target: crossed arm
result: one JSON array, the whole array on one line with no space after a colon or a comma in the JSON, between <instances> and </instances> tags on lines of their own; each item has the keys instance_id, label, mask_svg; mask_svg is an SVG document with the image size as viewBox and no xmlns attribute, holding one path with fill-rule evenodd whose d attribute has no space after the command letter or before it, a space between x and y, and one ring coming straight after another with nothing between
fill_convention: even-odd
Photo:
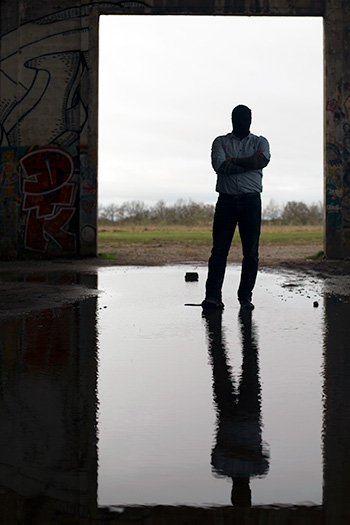
<instances>
[{"instance_id":1,"label":"crossed arm","mask_svg":"<svg viewBox=\"0 0 350 525\"><path fill-rule=\"evenodd\" d=\"M265 143L262 136L261 138L262 142L257 145L258 149L251 157L240 158L236 157L230 157L226 154L225 147L223 143L222 137L217 137L214 141L212 147L212 166L217 174L231 175L244 173L248 171L261 169L267 166L269 159L264 155L263 151L268 150L268 144Z\"/></svg>"},{"instance_id":2,"label":"crossed arm","mask_svg":"<svg viewBox=\"0 0 350 525\"><path fill-rule=\"evenodd\" d=\"M217 173L222 174L238 174L243 173L247 171L265 168L269 162L269 161L261 151L260 149L252 155L254 156L242 158L226 157L226 160L218 167Z\"/></svg>"}]
</instances>

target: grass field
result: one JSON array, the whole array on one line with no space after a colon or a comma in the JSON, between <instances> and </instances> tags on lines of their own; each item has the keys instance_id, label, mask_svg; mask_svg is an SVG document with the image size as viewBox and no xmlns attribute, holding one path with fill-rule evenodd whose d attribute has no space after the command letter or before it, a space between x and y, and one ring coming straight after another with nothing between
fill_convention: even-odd
<instances>
[{"instance_id":1,"label":"grass field","mask_svg":"<svg viewBox=\"0 0 350 525\"><path fill-rule=\"evenodd\" d=\"M103 226L99 228L98 235L100 249L103 249L103 245L111 243L115 244L130 243L149 243L160 242L164 243L199 242L204 243L211 242L211 227L162 226L117 226ZM263 225L261 233L261 243L285 243L287 244L307 242L322 241L323 237L323 228L321 225L317 226L309 226ZM237 233L234 238L234 242L239 242L239 236Z\"/></svg>"}]
</instances>

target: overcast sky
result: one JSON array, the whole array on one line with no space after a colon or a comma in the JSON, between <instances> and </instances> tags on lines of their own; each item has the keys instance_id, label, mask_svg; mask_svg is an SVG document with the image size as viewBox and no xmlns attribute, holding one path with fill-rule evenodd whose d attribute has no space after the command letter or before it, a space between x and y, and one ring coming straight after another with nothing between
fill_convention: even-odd
<instances>
[{"instance_id":1,"label":"overcast sky","mask_svg":"<svg viewBox=\"0 0 350 525\"><path fill-rule=\"evenodd\" d=\"M105 205L139 199L151 205L162 199L170 204L181 198L213 204L217 197L215 186L216 176L209 161L212 140L231 131L231 110L238 104L249 105L253 114L251 132L265 137L270 141L271 161L263 173L263 201L266 205L272 199L281 204L294 200L310 203L323 200L323 81L322 18L151 16L101 16L100 21L99 147L99 203Z\"/></svg>"}]
</instances>

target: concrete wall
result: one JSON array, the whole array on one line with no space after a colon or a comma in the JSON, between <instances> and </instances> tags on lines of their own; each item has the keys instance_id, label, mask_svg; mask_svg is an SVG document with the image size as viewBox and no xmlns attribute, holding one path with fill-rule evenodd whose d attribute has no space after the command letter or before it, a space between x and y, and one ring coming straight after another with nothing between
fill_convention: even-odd
<instances>
[{"instance_id":1,"label":"concrete wall","mask_svg":"<svg viewBox=\"0 0 350 525\"><path fill-rule=\"evenodd\" d=\"M325 229L325 244L327 257L340 259L350 257L350 4L345 0L327 0L324 19L325 39L325 210L326 214Z\"/></svg>"},{"instance_id":2,"label":"concrete wall","mask_svg":"<svg viewBox=\"0 0 350 525\"><path fill-rule=\"evenodd\" d=\"M348 59L350 39L350 14L346 0L154 0L140 1L46 0L1 0L0 111L0 257L50 257L96 255L97 177L98 19L100 14L176 14L286 16L325 16L325 54L327 75L325 87L326 143L325 165L326 185L326 252L328 257L343 258L350 256L350 171L349 164L350 140L350 124L348 112L350 108L350 63Z\"/></svg>"},{"instance_id":3,"label":"concrete wall","mask_svg":"<svg viewBox=\"0 0 350 525\"><path fill-rule=\"evenodd\" d=\"M0 253L2 257L95 255L96 251L97 174L97 55L98 14L93 6L59 6L53 2L15 2L1 1L1 60L0 81L1 103L0 107L1 137L0 159L1 163L0 196Z\"/></svg>"}]
</instances>

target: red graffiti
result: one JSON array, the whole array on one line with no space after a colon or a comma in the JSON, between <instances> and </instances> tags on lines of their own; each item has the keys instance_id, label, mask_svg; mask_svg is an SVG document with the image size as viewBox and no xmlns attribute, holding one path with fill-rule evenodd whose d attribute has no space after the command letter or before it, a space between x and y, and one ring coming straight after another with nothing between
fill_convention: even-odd
<instances>
[{"instance_id":1,"label":"red graffiti","mask_svg":"<svg viewBox=\"0 0 350 525\"><path fill-rule=\"evenodd\" d=\"M26 219L24 243L25 248L45 253L51 240L63 253L74 253L76 249L76 235L66 230L75 211L74 202L75 189L76 183L70 182L74 173L74 165L72 157L64 150L52 147L37 149L23 156L20 160L22 171L23 210L27 213Z\"/></svg>"},{"instance_id":2,"label":"red graffiti","mask_svg":"<svg viewBox=\"0 0 350 525\"><path fill-rule=\"evenodd\" d=\"M339 101L335 99L327 99L326 106L326 111L334 112L336 110L338 105L339 105Z\"/></svg>"}]
</instances>

